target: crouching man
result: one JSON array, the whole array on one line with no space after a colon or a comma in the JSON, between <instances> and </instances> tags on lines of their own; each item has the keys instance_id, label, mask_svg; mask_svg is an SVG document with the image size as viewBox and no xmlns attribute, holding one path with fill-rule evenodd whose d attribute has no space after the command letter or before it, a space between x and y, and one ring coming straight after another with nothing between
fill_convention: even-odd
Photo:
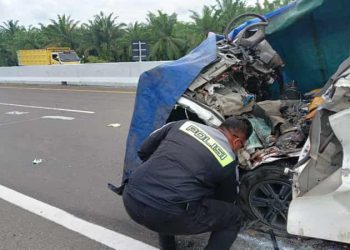
<instances>
[{"instance_id":1,"label":"crouching man","mask_svg":"<svg viewBox=\"0 0 350 250\"><path fill-rule=\"evenodd\" d=\"M134 221L154 231L159 233L160 248L166 250L175 250L175 240L174 235L187 235L211 232L211 236L205 249L222 250L229 249L236 238L241 225L241 216L239 208L234 204L237 188L238 169L236 157L234 152L243 147L245 142L252 132L251 124L246 120L235 117L230 117L217 129L190 121L179 121L170 123L155 131L144 141L138 154L143 162L132 174L128 181L123 194L123 200L127 212Z\"/></svg>"}]
</instances>

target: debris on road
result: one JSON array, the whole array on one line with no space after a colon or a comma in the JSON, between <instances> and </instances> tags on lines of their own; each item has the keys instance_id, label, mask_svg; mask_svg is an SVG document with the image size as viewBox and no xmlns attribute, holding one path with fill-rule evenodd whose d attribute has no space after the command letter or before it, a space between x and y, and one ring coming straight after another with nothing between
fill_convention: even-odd
<instances>
[{"instance_id":1,"label":"debris on road","mask_svg":"<svg viewBox=\"0 0 350 250\"><path fill-rule=\"evenodd\" d=\"M111 127L116 128L121 126L121 124L117 123L110 123L112 124L108 124L107 127Z\"/></svg>"},{"instance_id":2,"label":"debris on road","mask_svg":"<svg viewBox=\"0 0 350 250\"><path fill-rule=\"evenodd\" d=\"M40 118L45 119L52 119L67 120L73 120L76 118L72 117L58 116L44 116Z\"/></svg>"},{"instance_id":3,"label":"debris on road","mask_svg":"<svg viewBox=\"0 0 350 250\"><path fill-rule=\"evenodd\" d=\"M37 165L43 162L43 159L37 158L39 159L35 158L32 163L35 165Z\"/></svg>"}]
</instances>

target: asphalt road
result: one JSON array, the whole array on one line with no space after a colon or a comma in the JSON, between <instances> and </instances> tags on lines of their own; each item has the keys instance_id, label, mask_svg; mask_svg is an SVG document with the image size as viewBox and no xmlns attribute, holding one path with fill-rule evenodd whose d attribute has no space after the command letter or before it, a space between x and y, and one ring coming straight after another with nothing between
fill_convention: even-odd
<instances>
[{"instance_id":1,"label":"asphalt road","mask_svg":"<svg viewBox=\"0 0 350 250\"><path fill-rule=\"evenodd\" d=\"M4 103L89 111L96 113L90 114L13 106L0 105L0 137L3 143L0 144L0 184L41 201L62 209L78 217L118 232L138 238L149 243L155 243L155 235L149 232L143 232L138 225L131 223L124 210L121 199L107 189L107 182L119 183L121 178L126 138L133 108L133 104L135 95L133 91L127 90L79 88L79 92L68 87L64 90L56 90L59 86L48 88L18 86L11 88L0 85L0 102ZM76 118L73 120L42 119L43 116L61 116ZM5 114L12 111L29 112L21 115ZM32 162L35 158L44 160L35 166ZM115 123L120 123L120 127L115 128L106 126Z\"/></svg>"},{"instance_id":2,"label":"asphalt road","mask_svg":"<svg viewBox=\"0 0 350 250\"><path fill-rule=\"evenodd\" d=\"M28 196L61 209L80 218L155 246L157 246L156 234L138 225L129 219L123 207L121 198L107 189L107 182L118 184L121 180L126 138L132 114L135 95L134 90L124 89L80 87L44 86L0 85L0 137L2 141L0 145L0 185L10 188ZM0 221L3 228L0 232L1 249L25 248L40 249L107 249L105 246L21 209L0 199ZM273 249L269 237L253 232L239 235L233 249ZM336 248L334 244L316 240L283 240L279 238L279 244L283 249L307 248L327 249ZM207 235L186 237L178 237L179 249L200 249L204 246ZM43 159L40 164L33 164L33 159ZM119 123L120 127L110 127L106 125Z\"/></svg>"}]
</instances>

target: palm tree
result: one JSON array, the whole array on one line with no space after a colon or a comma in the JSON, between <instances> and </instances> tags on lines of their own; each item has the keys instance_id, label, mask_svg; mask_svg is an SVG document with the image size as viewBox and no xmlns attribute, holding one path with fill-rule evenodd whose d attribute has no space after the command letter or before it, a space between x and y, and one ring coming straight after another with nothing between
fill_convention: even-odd
<instances>
[{"instance_id":1,"label":"palm tree","mask_svg":"<svg viewBox=\"0 0 350 250\"><path fill-rule=\"evenodd\" d=\"M185 41L185 45L181 47L181 54L185 54L190 51L200 43L203 39L195 24L194 23L180 22L182 21L175 23L173 33L176 38L180 38L184 40Z\"/></svg>"},{"instance_id":2,"label":"palm tree","mask_svg":"<svg viewBox=\"0 0 350 250\"><path fill-rule=\"evenodd\" d=\"M51 24L45 27L43 24L40 24L42 29L52 44L57 44L61 46L68 46L74 49L78 47L77 34L77 27L79 23L79 21L74 21L70 16L66 16L64 13L61 17L61 15L57 15L57 21L50 18Z\"/></svg>"},{"instance_id":3,"label":"palm tree","mask_svg":"<svg viewBox=\"0 0 350 250\"><path fill-rule=\"evenodd\" d=\"M116 22L118 16L113 16L113 12L106 16L103 12L98 13L100 14L94 16L94 20L89 20L89 24L86 25L90 31L91 37L91 41L94 45L98 52L101 57L108 60L111 60L116 57L113 55L116 48L116 39L124 34L124 30L125 24Z\"/></svg>"},{"instance_id":4,"label":"palm tree","mask_svg":"<svg viewBox=\"0 0 350 250\"><path fill-rule=\"evenodd\" d=\"M45 47L49 42L47 38L40 29L30 26L28 28L17 32L16 33L14 37L14 44L16 45L17 49L37 49Z\"/></svg>"},{"instance_id":5,"label":"palm tree","mask_svg":"<svg viewBox=\"0 0 350 250\"><path fill-rule=\"evenodd\" d=\"M17 20L9 20L5 22L3 22L3 25L0 25L0 31L1 31L10 35L13 36L17 33L16 32L20 31L24 29L23 26L20 26L18 25L19 21Z\"/></svg>"},{"instance_id":6,"label":"palm tree","mask_svg":"<svg viewBox=\"0 0 350 250\"><path fill-rule=\"evenodd\" d=\"M129 24L125 30L126 32L126 36L130 41L135 40L144 40L150 35L145 24L144 23L140 23L136 21L135 23L129 23Z\"/></svg>"},{"instance_id":7,"label":"palm tree","mask_svg":"<svg viewBox=\"0 0 350 250\"><path fill-rule=\"evenodd\" d=\"M17 20L9 20L5 22L3 22L3 25L0 25L0 57L1 57L0 61L0 65L8 65L10 66L17 65L17 56L16 51L18 48L16 45L15 41L15 37L24 30L24 27L19 25L19 21Z\"/></svg>"},{"instance_id":8,"label":"palm tree","mask_svg":"<svg viewBox=\"0 0 350 250\"><path fill-rule=\"evenodd\" d=\"M218 19L218 15L214 8L215 7L210 7L205 5L202 10L202 11L201 15L194 11L191 10L189 11L193 14L189 17L194 21L195 25L195 29L198 33L201 39L205 38L209 32L216 32L219 30Z\"/></svg>"},{"instance_id":9,"label":"palm tree","mask_svg":"<svg viewBox=\"0 0 350 250\"><path fill-rule=\"evenodd\" d=\"M246 12L247 10L246 0L216 0L217 4L217 13L219 16L219 23L221 27L221 32L223 32L228 23L235 17Z\"/></svg>"},{"instance_id":10,"label":"palm tree","mask_svg":"<svg viewBox=\"0 0 350 250\"><path fill-rule=\"evenodd\" d=\"M124 61L129 61L131 58L131 43L134 41L142 40L143 41L148 41L150 36L149 28L148 30L147 27L144 23L134 22L136 23L129 23L127 27L125 28L125 32L123 36L117 39L119 46L120 44L118 51L118 59Z\"/></svg>"},{"instance_id":11,"label":"palm tree","mask_svg":"<svg viewBox=\"0 0 350 250\"><path fill-rule=\"evenodd\" d=\"M0 66L13 66L17 64L16 50L15 49L12 45L12 40L9 40L7 33L5 36L5 32L1 31L0 32Z\"/></svg>"},{"instance_id":12,"label":"palm tree","mask_svg":"<svg viewBox=\"0 0 350 250\"><path fill-rule=\"evenodd\" d=\"M183 47L185 47L186 43L184 39L174 36L174 28L177 21L177 17L175 13L168 15L158 10L157 15L150 12L148 13L147 18L148 23L152 36L152 45L150 53L150 58L157 60L171 60L176 59L182 56Z\"/></svg>"},{"instance_id":13,"label":"palm tree","mask_svg":"<svg viewBox=\"0 0 350 250\"><path fill-rule=\"evenodd\" d=\"M271 11L281 7L288 4L294 0L273 0L271 1L265 0L262 2L262 6L258 1L256 4L256 8L259 14L264 14Z\"/></svg>"}]
</instances>

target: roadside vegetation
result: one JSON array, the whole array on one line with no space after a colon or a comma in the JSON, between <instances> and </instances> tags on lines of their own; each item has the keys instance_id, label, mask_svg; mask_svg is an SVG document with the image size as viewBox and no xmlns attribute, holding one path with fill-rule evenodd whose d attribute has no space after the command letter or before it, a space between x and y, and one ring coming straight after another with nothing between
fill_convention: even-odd
<instances>
[{"instance_id":1,"label":"roadside vegetation","mask_svg":"<svg viewBox=\"0 0 350 250\"><path fill-rule=\"evenodd\" d=\"M227 24L233 17L246 12L251 12L263 14L287 4L293 0L265 0L252 6L247 5L246 0L216 0L216 4L212 6L203 6L201 13L190 10L191 22L178 21L176 13L168 14L161 11L148 12L145 22L125 23L119 19L116 12L107 13L99 12L87 22L83 23L68 15L58 14L55 19L51 19L49 25L39 24L35 26L24 27L19 20L8 20L0 24L0 66L10 66L17 65L17 58L16 51L22 49L35 49L60 46L65 46L75 50L85 63L131 61L131 42L135 40L143 40L149 43L149 60L173 60L181 57L200 43L210 31L222 34Z\"/></svg>"}]
</instances>

